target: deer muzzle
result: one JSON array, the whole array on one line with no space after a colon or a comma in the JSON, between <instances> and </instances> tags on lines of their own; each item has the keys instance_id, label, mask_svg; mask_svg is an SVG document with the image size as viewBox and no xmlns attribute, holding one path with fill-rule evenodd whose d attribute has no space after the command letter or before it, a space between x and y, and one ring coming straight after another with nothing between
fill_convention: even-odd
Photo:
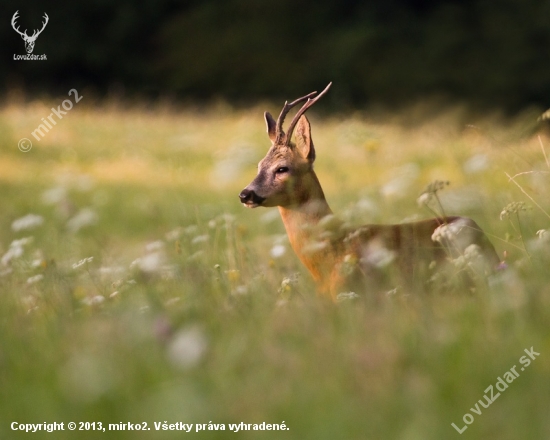
<instances>
[{"instance_id":1,"label":"deer muzzle","mask_svg":"<svg viewBox=\"0 0 550 440\"><path fill-rule=\"evenodd\" d=\"M240 200L243 205L250 208L254 208L260 206L265 200L265 198L261 197L255 193L255 191L246 187L239 195Z\"/></svg>"}]
</instances>

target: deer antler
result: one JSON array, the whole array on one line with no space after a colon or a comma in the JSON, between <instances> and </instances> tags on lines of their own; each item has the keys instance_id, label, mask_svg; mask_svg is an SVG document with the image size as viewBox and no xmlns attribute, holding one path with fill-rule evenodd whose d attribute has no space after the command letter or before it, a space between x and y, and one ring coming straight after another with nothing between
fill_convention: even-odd
<instances>
[{"instance_id":1,"label":"deer antler","mask_svg":"<svg viewBox=\"0 0 550 440\"><path fill-rule=\"evenodd\" d=\"M296 105L301 102L314 96L318 92L314 91L309 94L297 99L289 104L286 100L278 118L276 124L276 137L275 144L279 144L285 138L285 134L282 127L285 118L289 111Z\"/></svg>"},{"instance_id":2,"label":"deer antler","mask_svg":"<svg viewBox=\"0 0 550 440\"><path fill-rule=\"evenodd\" d=\"M43 17L45 20L43 23L42 29L40 31L34 30L33 35L30 37L32 38L36 38L44 29L49 21L49 18L47 14L45 12Z\"/></svg>"},{"instance_id":3,"label":"deer antler","mask_svg":"<svg viewBox=\"0 0 550 440\"><path fill-rule=\"evenodd\" d=\"M309 98L317 92L310 94L303 98L299 98L302 100L308 98L306 103L302 107L295 115L290 124L286 136L285 143L289 146L294 128L301 116L312 106L323 96L327 93L333 83L331 81L322 92L313 99Z\"/></svg>"},{"instance_id":4,"label":"deer antler","mask_svg":"<svg viewBox=\"0 0 550 440\"><path fill-rule=\"evenodd\" d=\"M28 36L26 33L26 31L24 32L19 31L19 26L16 27L16 21L19 17L18 16L18 11L13 15L11 23L14 30L18 33L24 38L25 36L28 37Z\"/></svg>"}]
</instances>

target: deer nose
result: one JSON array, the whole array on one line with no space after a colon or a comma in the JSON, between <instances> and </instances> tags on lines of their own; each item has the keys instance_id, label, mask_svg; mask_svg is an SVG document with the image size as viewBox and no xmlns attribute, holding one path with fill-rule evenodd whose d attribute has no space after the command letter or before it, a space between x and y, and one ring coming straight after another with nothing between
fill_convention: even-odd
<instances>
[{"instance_id":1,"label":"deer nose","mask_svg":"<svg viewBox=\"0 0 550 440\"><path fill-rule=\"evenodd\" d=\"M241 203L246 203L253 199L254 192L248 189L244 189L239 195L239 196Z\"/></svg>"},{"instance_id":2,"label":"deer nose","mask_svg":"<svg viewBox=\"0 0 550 440\"><path fill-rule=\"evenodd\" d=\"M262 204L265 199L265 198L259 196L254 192L256 191L246 188L239 194L239 196L240 200L243 204L254 207Z\"/></svg>"}]
</instances>

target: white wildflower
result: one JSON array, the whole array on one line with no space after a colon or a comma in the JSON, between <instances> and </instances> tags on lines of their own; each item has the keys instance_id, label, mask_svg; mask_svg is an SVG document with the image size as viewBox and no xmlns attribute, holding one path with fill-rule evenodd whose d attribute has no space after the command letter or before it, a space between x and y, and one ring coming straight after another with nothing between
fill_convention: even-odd
<instances>
[{"instance_id":1,"label":"white wildflower","mask_svg":"<svg viewBox=\"0 0 550 440\"><path fill-rule=\"evenodd\" d=\"M231 293L232 295L237 296L243 296L247 294L248 293L248 289L247 286L243 285L240 285L231 291Z\"/></svg>"},{"instance_id":2,"label":"white wildflower","mask_svg":"<svg viewBox=\"0 0 550 440\"><path fill-rule=\"evenodd\" d=\"M366 264L371 267L382 268L388 265L393 262L396 257L396 252L390 250L385 247L384 243L378 240L371 240L362 250L361 260L360 258L361 263Z\"/></svg>"},{"instance_id":3,"label":"white wildflower","mask_svg":"<svg viewBox=\"0 0 550 440\"><path fill-rule=\"evenodd\" d=\"M304 246L302 250L304 254L312 254L320 252L324 250L328 245L326 242L316 241L310 241Z\"/></svg>"},{"instance_id":4,"label":"white wildflower","mask_svg":"<svg viewBox=\"0 0 550 440\"><path fill-rule=\"evenodd\" d=\"M67 221L67 226L68 230L74 233L87 226L90 226L96 224L98 220L98 216L96 212L90 208L84 208Z\"/></svg>"},{"instance_id":5,"label":"white wildflower","mask_svg":"<svg viewBox=\"0 0 550 440\"><path fill-rule=\"evenodd\" d=\"M31 229L42 225L44 221L43 217L39 215L33 214L29 214L24 216L13 221L11 227L14 232L18 232L24 230Z\"/></svg>"},{"instance_id":6,"label":"white wildflower","mask_svg":"<svg viewBox=\"0 0 550 440\"><path fill-rule=\"evenodd\" d=\"M55 205L61 202L67 198L67 192L66 187L58 186L47 190L42 193L42 203L49 205Z\"/></svg>"},{"instance_id":7,"label":"white wildflower","mask_svg":"<svg viewBox=\"0 0 550 440\"><path fill-rule=\"evenodd\" d=\"M366 258L369 264L376 267L381 268L386 266L393 262L396 257L396 253L383 247L369 252Z\"/></svg>"},{"instance_id":8,"label":"white wildflower","mask_svg":"<svg viewBox=\"0 0 550 440\"><path fill-rule=\"evenodd\" d=\"M28 283L26 284L34 284L42 280L43 280L44 277L43 274L38 274L34 276L28 278L26 282Z\"/></svg>"},{"instance_id":9,"label":"white wildflower","mask_svg":"<svg viewBox=\"0 0 550 440\"><path fill-rule=\"evenodd\" d=\"M87 297L82 300L82 303L88 306L92 306L102 304L105 300L106 299L102 296L100 295L96 295L91 297Z\"/></svg>"},{"instance_id":10,"label":"white wildflower","mask_svg":"<svg viewBox=\"0 0 550 440\"><path fill-rule=\"evenodd\" d=\"M135 260L131 265L131 267L136 266L142 271L148 273L158 272L161 267L164 260L164 254L161 252L154 252L147 254L142 257Z\"/></svg>"},{"instance_id":11,"label":"white wildflower","mask_svg":"<svg viewBox=\"0 0 550 440\"><path fill-rule=\"evenodd\" d=\"M176 265L172 265L166 264L162 266L160 270L161 274L161 278L164 280L172 280L177 278L178 271Z\"/></svg>"},{"instance_id":12,"label":"white wildflower","mask_svg":"<svg viewBox=\"0 0 550 440\"><path fill-rule=\"evenodd\" d=\"M198 231L198 226L196 225L192 225L185 227L183 231L186 235L190 236L194 236L197 235Z\"/></svg>"},{"instance_id":13,"label":"white wildflower","mask_svg":"<svg viewBox=\"0 0 550 440\"><path fill-rule=\"evenodd\" d=\"M459 234L463 229L464 225L458 221L453 223L443 224L435 229L431 237L432 241L443 243L451 242L456 239Z\"/></svg>"},{"instance_id":14,"label":"white wildflower","mask_svg":"<svg viewBox=\"0 0 550 440\"><path fill-rule=\"evenodd\" d=\"M293 286L297 285L299 281L299 279L298 274L295 274L290 277L285 277L282 281L280 286L277 292L285 297L288 298L292 292L294 288Z\"/></svg>"},{"instance_id":15,"label":"white wildflower","mask_svg":"<svg viewBox=\"0 0 550 440\"><path fill-rule=\"evenodd\" d=\"M431 201L432 195L429 193L425 193L427 192L423 193L417 198L417 205L420 207L422 207L426 205Z\"/></svg>"},{"instance_id":16,"label":"white wildflower","mask_svg":"<svg viewBox=\"0 0 550 440\"><path fill-rule=\"evenodd\" d=\"M291 289L291 287L294 283L292 279L288 277L284 277L281 283L281 285L279 291L285 291Z\"/></svg>"},{"instance_id":17,"label":"white wildflower","mask_svg":"<svg viewBox=\"0 0 550 440\"><path fill-rule=\"evenodd\" d=\"M3 255L0 261L2 265L6 266L14 259L18 258L22 256L24 252L24 246L25 246L33 241L33 237L25 237L20 239L15 240L11 243L9 248L7 252Z\"/></svg>"},{"instance_id":18,"label":"white wildflower","mask_svg":"<svg viewBox=\"0 0 550 440\"><path fill-rule=\"evenodd\" d=\"M483 269L486 264L482 254L480 246L476 244L471 244L465 248L462 254L457 257L451 260L452 264L459 269L464 269L468 268L474 270L479 270Z\"/></svg>"},{"instance_id":19,"label":"white wildflower","mask_svg":"<svg viewBox=\"0 0 550 440\"><path fill-rule=\"evenodd\" d=\"M447 232L447 226L448 225L444 224L436 228L432 234L431 239L435 242L440 242L440 243L448 239L449 238Z\"/></svg>"},{"instance_id":20,"label":"white wildflower","mask_svg":"<svg viewBox=\"0 0 550 440\"><path fill-rule=\"evenodd\" d=\"M193 244L198 244L207 242L209 240L209 236L206 234L203 235L195 236L191 242Z\"/></svg>"},{"instance_id":21,"label":"white wildflower","mask_svg":"<svg viewBox=\"0 0 550 440\"><path fill-rule=\"evenodd\" d=\"M167 355L169 360L174 366L186 369L196 366L204 356L206 352L208 344L207 339L203 331L197 327L190 327L178 331L174 336L168 345L167 350Z\"/></svg>"},{"instance_id":22,"label":"white wildflower","mask_svg":"<svg viewBox=\"0 0 550 440\"><path fill-rule=\"evenodd\" d=\"M355 210L366 214L374 215L378 214L379 210L376 203L371 199L367 197L362 197L364 198L359 199L355 205Z\"/></svg>"},{"instance_id":23,"label":"white wildflower","mask_svg":"<svg viewBox=\"0 0 550 440\"><path fill-rule=\"evenodd\" d=\"M463 168L465 172L470 174L480 172L486 170L489 166L489 160L486 154L476 154L470 158L464 163Z\"/></svg>"},{"instance_id":24,"label":"white wildflower","mask_svg":"<svg viewBox=\"0 0 550 440\"><path fill-rule=\"evenodd\" d=\"M181 227L179 227L175 229L166 233L165 236L166 240L169 241L175 241L180 238L181 235L183 231Z\"/></svg>"},{"instance_id":25,"label":"white wildflower","mask_svg":"<svg viewBox=\"0 0 550 440\"><path fill-rule=\"evenodd\" d=\"M476 229L472 220L467 218L459 218L450 223L441 225L435 229L431 237L433 241L441 243L442 245L453 253L458 252L464 252L468 246L478 240Z\"/></svg>"},{"instance_id":26,"label":"white wildflower","mask_svg":"<svg viewBox=\"0 0 550 440\"><path fill-rule=\"evenodd\" d=\"M549 251L548 245L550 245L550 230L541 229L536 232L537 239L532 239L527 242L527 247L530 252L534 254L538 253L542 256L547 256Z\"/></svg>"},{"instance_id":27,"label":"white wildflower","mask_svg":"<svg viewBox=\"0 0 550 440\"><path fill-rule=\"evenodd\" d=\"M339 269L340 273L345 276L349 276L350 275L356 270L358 262L359 261L357 255L356 255L352 253L348 253L350 254L346 254Z\"/></svg>"},{"instance_id":28,"label":"white wildflower","mask_svg":"<svg viewBox=\"0 0 550 440\"><path fill-rule=\"evenodd\" d=\"M126 269L122 266L114 266L110 267L106 266L108 267L100 267L98 270L99 274L103 276L116 275L123 273Z\"/></svg>"},{"instance_id":29,"label":"white wildflower","mask_svg":"<svg viewBox=\"0 0 550 440\"><path fill-rule=\"evenodd\" d=\"M71 268L76 269L84 265L93 261L93 256L90 257L82 259L78 262L73 264Z\"/></svg>"},{"instance_id":30,"label":"white wildflower","mask_svg":"<svg viewBox=\"0 0 550 440\"><path fill-rule=\"evenodd\" d=\"M31 267L35 268L40 267L44 265L45 265L45 260L42 258L34 258L31 263Z\"/></svg>"},{"instance_id":31,"label":"white wildflower","mask_svg":"<svg viewBox=\"0 0 550 440\"><path fill-rule=\"evenodd\" d=\"M149 243L145 246L145 250L148 252L152 252L161 250L163 249L165 245L163 241L159 240Z\"/></svg>"},{"instance_id":32,"label":"white wildflower","mask_svg":"<svg viewBox=\"0 0 550 440\"><path fill-rule=\"evenodd\" d=\"M26 237L14 240L10 245L10 247L22 247L33 242L34 238L35 237L30 236L28 237Z\"/></svg>"},{"instance_id":33,"label":"white wildflower","mask_svg":"<svg viewBox=\"0 0 550 440\"><path fill-rule=\"evenodd\" d=\"M528 208L524 202L512 202L503 208L503 209L500 214L500 220L502 220L506 218L508 218L513 214L519 215L520 210L521 211L526 211Z\"/></svg>"},{"instance_id":34,"label":"white wildflower","mask_svg":"<svg viewBox=\"0 0 550 440\"><path fill-rule=\"evenodd\" d=\"M273 246L270 251L270 254L272 258L279 258L283 256L286 252L286 248L284 245L280 244L277 244Z\"/></svg>"},{"instance_id":35,"label":"white wildflower","mask_svg":"<svg viewBox=\"0 0 550 440\"><path fill-rule=\"evenodd\" d=\"M120 288L124 283L124 279L119 279L114 281L113 281L111 285L114 288Z\"/></svg>"},{"instance_id":36,"label":"white wildflower","mask_svg":"<svg viewBox=\"0 0 550 440\"><path fill-rule=\"evenodd\" d=\"M18 258L22 256L24 251L23 247L10 247L6 253L2 256L1 261L2 265L7 266L11 261L12 260Z\"/></svg>"},{"instance_id":37,"label":"white wildflower","mask_svg":"<svg viewBox=\"0 0 550 440\"><path fill-rule=\"evenodd\" d=\"M337 302L341 302L355 299L359 297L355 292L342 292L337 295L336 300Z\"/></svg>"},{"instance_id":38,"label":"white wildflower","mask_svg":"<svg viewBox=\"0 0 550 440\"><path fill-rule=\"evenodd\" d=\"M464 251L464 257L468 260L470 261L483 258L482 257L482 255L480 246L476 244L470 244Z\"/></svg>"}]
</instances>

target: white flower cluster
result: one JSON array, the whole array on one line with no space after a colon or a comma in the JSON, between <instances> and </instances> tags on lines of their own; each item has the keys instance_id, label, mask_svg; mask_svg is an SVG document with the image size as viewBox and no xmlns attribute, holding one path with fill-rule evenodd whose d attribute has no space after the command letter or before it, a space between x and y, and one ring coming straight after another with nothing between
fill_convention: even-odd
<instances>
[{"instance_id":1,"label":"white flower cluster","mask_svg":"<svg viewBox=\"0 0 550 440\"><path fill-rule=\"evenodd\" d=\"M24 216L13 221L11 227L14 232L18 232L24 230L32 229L42 225L44 221L43 217L39 215L33 214L28 214Z\"/></svg>"},{"instance_id":2,"label":"white flower cluster","mask_svg":"<svg viewBox=\"0 0 550 440\"><path fill-rule=\"evenodd\" d=\"M82 259L78 262L73 264L71 268L76 269L84 265L93 261L93 257L94 256Z\"/></svg>"},{"instance_id":3,"label":"white flower cluster","mask_svg":"<svg viewBox=\"0 0 550 440\"><path fill-rule=\"evenodd\" d=\"M12 260L20 257L23 255L25 246L33 241L33 237L26 237L12 241L8 250L2 257L0 261L3 266L7 266Z\"/></svg>"}]
</instances>

